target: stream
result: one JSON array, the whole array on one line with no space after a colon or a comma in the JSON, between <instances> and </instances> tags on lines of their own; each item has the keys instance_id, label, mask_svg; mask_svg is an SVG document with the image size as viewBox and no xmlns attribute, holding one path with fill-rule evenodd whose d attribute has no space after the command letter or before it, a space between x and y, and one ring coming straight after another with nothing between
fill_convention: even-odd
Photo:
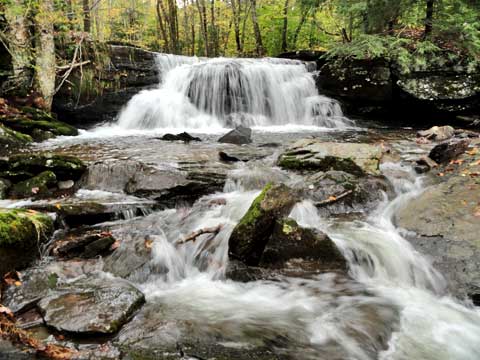
<instances>
[{"instance_id":1,"label":"stream","mask_svg":"<svg viewBox=\"0 0 480 360\"><path fill-rule=\"evenodd\" d=\"M77 137L62 137L35 145L35 151L49 151L78 156L90 165L88 179L74 197L79 201L88 200L118 206L123 215L116 219L92 226L110 231L122 243L110 258L102 259L101 276L122 276L145 294L146 304L112 341L124 347L155 350L158 358L168 358L168 354L185 349L186 358L249 359L389 359L474 360L480 358L480 311L469 302L458 300L449 294L446 279L432 266L429 257L417 252L395 225L394 216L397 210L429 186L428 181L413 170L410 160L427 151L412 140L413 129L385 127L372 122L351 121L344 116L338 103L318 93L308 64L288 60L204 59L158 55L158 64L163 75L158 88L141 92L132 98L115 122L84 131ZM303 138L359 143L388 142L399 156L396 160L382 162L380 170L392 186L392 194L385 193L373 210L358 211L338 216L328 216L307 199L297 203L289 216L302 226L319 230L331 238L348 262L348 274L297 271L299 276L280 275L248 282L239 282L227 278L229 262L228 241L233 230L267 182L282 183L294 188L306 181L303 175L277 167L278 156L293 142ZM128 167L139 162L161 171L225 176L223 189L201 196L192 203L182 202L161 208L138 194L123 194L122 177ZM241 146L217 143L218 138L237 125L253 127L253 143ZM151 251L148 262L123 275L119 268L128 268L134 245L148 240ZM196 241L179 245L178 241L197 229L223 225L216 237L199 237ZM202 142L166 142L158 138L166 133L183 131L202 138ZM218 161L219 150L249 161L233 163ZM20 204L12 202L6 205L13 207ZM143 208L141 213L132 209ZM42 263L51 261L47 256Z\"/></svg>"}]
</instances>

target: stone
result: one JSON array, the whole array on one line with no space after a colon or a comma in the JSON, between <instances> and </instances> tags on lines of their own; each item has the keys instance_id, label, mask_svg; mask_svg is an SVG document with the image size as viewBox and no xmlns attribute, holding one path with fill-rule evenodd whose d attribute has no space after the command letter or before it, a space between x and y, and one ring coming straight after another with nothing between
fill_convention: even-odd
<instances>
[{"instance_id":1,"label":"stone","mask_svg":"<svg viewBox=\"0 0 480 360\"><path fill-rule=\"evenodd\" d=\"M320 140L304 139L296 142L281 155L278 161L278 165L284 169L300 171L325 171L335 170L342 171L357 176L362 176L367 174L374 175L380 175L379 165L383 155L383 151L380 146L368 144L324 142Z\"/></svg>"},{"instance_id":2,"label":"stone","mask_svg":"<svg viewBox=\"0 0 480 360\"><path fill-rule=\"evenodd\" d=\"M465 154L460 157L464 162L455 166L454 171L450 172L440 169L446 175L437 178L438 183L428 187L416 198L409 200L396 214L394 219L398 227L407 230L406 236L419 252L424 253L433 259L433 265L449 280L450 291L460 297L468 295L473 298L480 295L480 244L478 235L480 231L480 185L475 174L480 173L480 151L475 155Z\"/></svg>"},{"instance_id":3,"label":"stone","mask_svg":"<svg viewBox=\"0 0 480 360\"><path fill-rule=\"evenodd\" d=\"M10 171L15 172L25 172L34 174L38 174L44 171L50 171L54 172L58 180L62 181L69 180L78 180L85 172L87 168L85 164L79 159L74 157L59 155L48 153L44 153L40 154L22 154L9 157Z\"/></svg>"},{"instance_id":4,"label":"stone","mask_svg":"<svg viewBox=\"0 0 480 360\"><path fill-rule=\"evenodd\" d=\"M437 163L446 163L456 158L462 154L469 148L470 140L466 139L456 140L458 139L454 139L447 141L443 142L437 145L431 150L428 157Z\"/></svg>"},{"instance_id":5,"label":"stone","mask_svg":"<svg viewBox=\"0 0 480 360\"><path fill-rule=\"evenodd\" d=\"M67 180L63 181L59 181L58 184L58 188L61 190L67 190L73 188L73 187L75 184L73 180Z\"/></svg>"},{"instance_id":6,"label":"stone","mask_svg":"<svg viewBox=\"0 0 480 360\"><path fill-rule=\"evenodd\" d=\"M428 156L422 156L421 158L416 161L415 171L420 174L425 173L429 171L434 168L438 168L438 164Z\"/></svg>"},{"instance_id":7,"label":"stone","mask_svg":"<svg viewBox=\"0 0 480 360\"><path fill-rule=\"evenodd\" d=\"M166 134L160 138L161 140L168 141L183 141L187 143L193 141L202 141L200 138L191 136L191 135L185 132L179 134L173 135L175 134Z\"/></svg>"},{"instance_id":8,"label":"stone","mask_svg":"<svg viewBox=\"0 0 480 360\"><path fill-rule=\"evenodd\" d=\"M85 233L81 232L80 234L74 232L66 235L65 237L55 243L53 253L64 258L78 257L89 258L95 257L101 255L105 255L110 252L110 248L116 240L109 232L99 230L95 231L89 231Z\"/></svg>"},{"instance_id":9,"label":"stone","mask_svg":"<svg viewBox=\"0 0 480 360\"><path fill-rule=\"evenodd\" d=\"M219 139L218 142L223 143L229 143L239 145L252 143L251 135L252 133L252 129L241 126L237 127L226 134Z\"/></svg>"},{"instance_id":10,"label":"stone","mask_svg":"<svg viewBox=\"0 0 480 360\"><path fill-rule=\"evenodd\" d=\"M288 260L297 259L315 261L317 270L321 270L322 272L337 271L346 272L347 268L347 262L333 241L325 234L317 230L300 227L296 221L292 219L280 219L276 221L271 237L266 245L261 257L259 266L279 268L283 267Z\"/></svg>"},{"instance_id":11,"label":"stone","mask_svg":"<svg viewBox=\"0 0 480 360\"><path fill-rule=\"evenodd\" d=\"M9 193L10 197L15 198L42 197L48 197L51 193L51 189L56 185L57 181L56 175L51 171L45 171L28 180L14 184Z\"/></svg>"},{"instance_id":12,"label":"stone","mask_svg":"<svg viewBox=\"0 0 480 360\"><path fill-rule=\"evenodd\" d=\"M272 232L277 220L288 215L297 201L299 200L294 191L283 184L275 185L269 183L263 190L261 194L255 199L247 212L233 230L229 240L229 258L242 261L248 265L258 265L265 247Z\"/></svg>"},{"instance_id":13,"label":"stone","mask_svg":"<svg viewBox=\"0 0 480 360\"><path fill-rule=\"evenodd\" d=\"M439 141L443 141L447 140L451 138L455 135L455 130L453 127L449 126L435 126L427 130L417 132L417 137L424 137L428 139L429 140Z\"/></svg>"},{"instance_id":14,"label":"stone","mask_svg":"<svg viewBox=\"0 0 480 360\"><path fill-rule=\"evenodd\" d=\"M11 151L28 143L34 140L29 136L13 130L5 126L0 123L0 156L7 155Z\"/></svg>"},{"instance_id":15,"label":"stone","mask_svg":"<svg viewBox=\"0 0 480 360\"><path fill-rule=\"evenodd\" d=\"M39 244L49 239L52 234L54 229L53 220L47 215L31 211L15 209L15 210L0 209L0 276L10 271L22 269L27 266L34 260L39 257Z\"/></svg>"},{"instance_id":16,"label":"stone","mask_svg":"<svg viewBox=\"0 0 480 360\"><path fill-rule=\"evenodd\" d=\"M58 331L81 335L88 335L111 334L116 333L142 305L145 300L144 295L130 283L120 279L114 279L110 277L97 275L84 278L58 287L40 300L37 305L47 326L54 328Z\"/></svg>"},{"instance_id":17,"label":"stone","mask_svg":"<svg viewBox=\"0 0 480 360\"><path fill-rule=\"evenodd\" d=\"M219 157L220 161L229 162L237 162L241 161L240 159L234 156L231 156L226 153L222 151L220 152L219 153Z\"/></svg>"}]
</instances>

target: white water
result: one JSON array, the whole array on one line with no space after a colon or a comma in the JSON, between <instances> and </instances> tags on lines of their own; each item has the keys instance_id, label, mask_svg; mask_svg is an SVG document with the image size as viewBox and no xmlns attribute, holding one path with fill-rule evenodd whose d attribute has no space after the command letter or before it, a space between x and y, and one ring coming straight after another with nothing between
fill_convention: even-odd
<instances>
[{"instance_id":1,"label":"white water","mask_svg":"<svg viewBox=\"0 0 480 360\"><path fill-rule=\"evenodd\" d=\"M443 277L433 269L429 261L415 250L400 234L391 221L392 216L401 205L422 191L422 181L410 169L397 164L385 164L382 169L395 186L397 197L392 201L386 200L366 221L334 222L321 218L312 203L304 201L296 205L290 216L303 226L316 228L325 232L332 238L347 258L353 281L339 278L333 274L324 274L308 279L284 278L280 281L261 281L242 283L222 279L228 260L228 239L232 230L259 192L249 190L261 174L261 168L245 168L234 171L223 192L203 198L190 209L171 209L150 216L158 231L154 237L152 266L163 271L151 274L146 282L142 281L141 286L151 304L157 303L172 309L180 309L200 323L220 327L221 331L240 344L246 333L259 331L267 338L272 334L283 337L292 343L295 359L377 359L474 360L480 358L480 312L469 304L461 303L447 295ZM212 240L207 234L194 242L178 245L178 241L197 229L216 226L223 223L222 231ZM379 335L389 338L388 347L382 351L379 347ZM210 205L212 200L225 199L225 205ZM276 178L289 181L277 173Z\"/></svg>"},{"instance_id":2,"label":"white water","mask_svg":"<svg viewBox=\"0 0 480 360\"><path fill-rule=\"evenodd\" d=\"M292 60L267 58L263 59L233 59L225 58L205 59L190 57L158 54L157 65L162 76L158 89L142 91L131 99L119 116L118 127L125 129L158 129L171 128L194 129L229 128L239 125L252 127L259 126L282 126L290 124L331 128L345 128L354 124L344 117L339 104L334 100L318 94L313 76L309 69L310 64Z\"/></svg>"}]
</instances>

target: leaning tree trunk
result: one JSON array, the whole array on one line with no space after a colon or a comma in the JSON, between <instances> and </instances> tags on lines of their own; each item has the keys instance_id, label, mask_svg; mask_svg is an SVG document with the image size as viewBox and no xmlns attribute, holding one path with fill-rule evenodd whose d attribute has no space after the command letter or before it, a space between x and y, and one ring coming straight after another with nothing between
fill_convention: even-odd
<instances>
[{"instance_id":1,"label":"leaning tree trunk","mask_svg":"<svg viewBox=\"0 0 480 360\"><path fill-rule=\"evenodd\" d=\"M38 10L35 17L35 28L36 34L35 53L36 63L35 67L34 86L36 91L43 97L44 101L43 107L47 110L51 109L55 87L56 65L54 39L54 11L53 0L39 0Z\"/></svg>"},{"instance_id":2,"label":"leaning tree trunk","mask_svg":"<svg viewBox=\"0 0 480 360\"><path fill-rule=\"evenodd\" d=\"M263 45L261 33L257 17L256 4L256 0L250 0L252 7L251 5L251 10L252 20L254 31L256 46L256 52L258 56L262 56L266 53L265 52Z\"/></svg>"},{"instance_id":3,"label":"leaning tree trunk","mask_svg":"<svg viewBox=\"0 0 480 360\"><path fill-rule=\"evenodd\" d=\"M426 12L425 25L424 38L428 38L431 34L433 29L433 24L434 4L435 0L427 0L426 5Z\"/></svg>"},{"instance_id":4,"label":"leaning tree trunk","mask_svg":"<svg viewBox=\"0 0 480 360\"><path fill-rule=\"evenodd\" d=\"M26 95L31 88L33 75L31 37L29 31L29 26L26 13L17 10L23 8L23 0L11 0L4 8L5 17L8 24L7 41L8 50L12 58L12 63L13 73L4 91L14 90L18 95Z\"/></svg>"}]
</instances>

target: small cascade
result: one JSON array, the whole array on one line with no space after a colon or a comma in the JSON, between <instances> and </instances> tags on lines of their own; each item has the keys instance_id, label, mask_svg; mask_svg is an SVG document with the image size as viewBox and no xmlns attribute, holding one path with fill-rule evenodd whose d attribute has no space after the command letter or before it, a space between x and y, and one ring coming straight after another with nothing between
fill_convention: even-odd
<instances>
[{"instance_id":1,"label":"small cascade","mask_svg":"<svg viewBox=\"0 0 480 360\"><path fill-rule=\"evenodd\" d=\"M334 100L319 94L312 73L312 64L294 60L269 58L259 59L203 58L158 54L156 61L161 77L161 83L157 89L143 91L133 97L119 116L119 127L127 129L183 128L233 127L240 125L246 126L299 125L307 125L331 128L343 128L354 123L344 117L340 105Z\"/></svg>"}]
</instances>

